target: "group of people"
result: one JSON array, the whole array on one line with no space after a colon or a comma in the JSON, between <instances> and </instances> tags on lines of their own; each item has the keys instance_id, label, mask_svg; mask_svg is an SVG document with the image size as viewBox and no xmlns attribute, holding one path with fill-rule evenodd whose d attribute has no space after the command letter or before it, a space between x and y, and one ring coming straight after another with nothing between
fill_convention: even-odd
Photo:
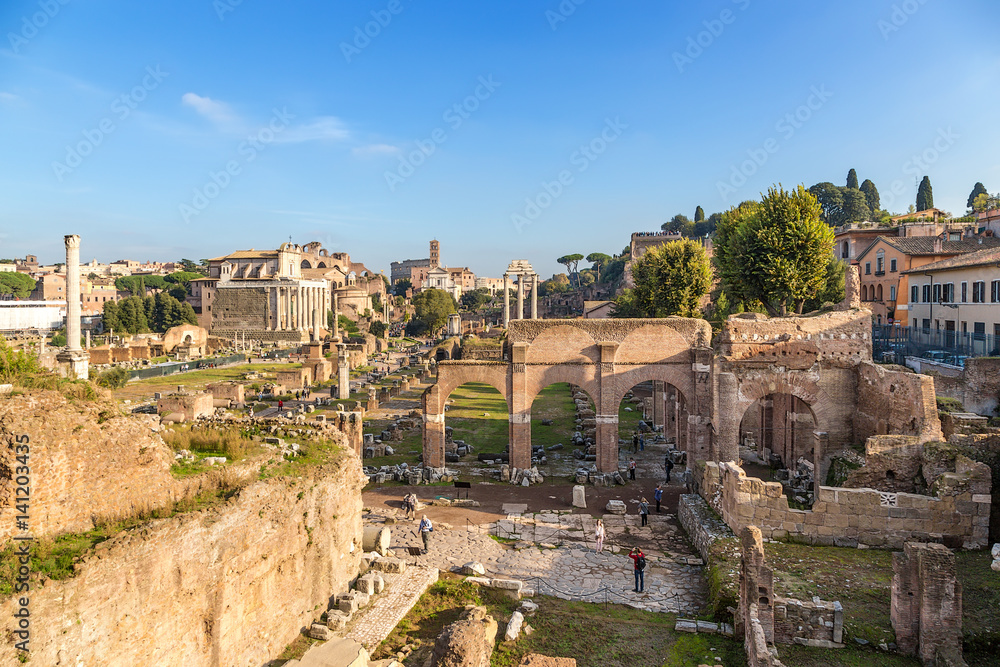
<instances>
[{"instance_id":1,"label":"group of people","mask_svg":"<svg viewBox=\"0 0 1000 667\"><path fill-rule=\"evenodd\" d=\"M634 547L629 554L629 558L633 560L633 566L635 583L633 592L640 593L644 592L644 570L646 566L646 559L644 554L639 547ZM596 551L599 553L603 551L603 547L606 534L606 530L602 519L598 519L595 528L595 533ZM643 525L645 525L645 514L644 519Z\"/></svg>"}]
</instances>

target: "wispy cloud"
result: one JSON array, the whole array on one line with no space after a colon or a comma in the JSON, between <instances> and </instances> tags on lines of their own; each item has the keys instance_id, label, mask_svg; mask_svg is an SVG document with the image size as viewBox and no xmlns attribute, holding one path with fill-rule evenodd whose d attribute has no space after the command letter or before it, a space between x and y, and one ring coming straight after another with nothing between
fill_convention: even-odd
<instances>
[{"instance_id":1,"label":"wispy cloud","mask_svg":"<svg viewBox=\"0 0 1000 667\"><path fill-rule=\"evenodd\" d=\"M186 105L194 109L197 113L219 125L227 125L232 123L236 118L234 114L229 107L225 103L214 100L208 97L204 97L192 92L187 92L182 97L182 102Z\"/></svg>"},{"instance_id":2,"label":"wispy cloud","mask_svg":"<svg viewBox=\"0 0 1000 667\"><path fill-rule=\"evenodd\" d=\"M12 93L0 91L0 103L8 105L20 104L24 101L20 96Z\"/></svg>"},{"instance_id":3,"label":"wispy cloud","mask_svg":"<svg viewBox=\"0 0 1000 667\"><path fill-rule=\"evenodd\" d=\"M276 141L282 143L297 143L315 141L342 141L350 138L350 132L341 120L332 116L321 116L308 123L300 125L294 125L285 130L281 134L276 136Z\"/></svg>"},{"instance_id":4,"label":"wispy cloud","mask_svg":"<svg viewBox=\"0 0 1000 667\"><path fill-rule=\"evenodd\" d=\"M400 150L399 147L382 143L374 144L356 147L352 149L353 156L365 158L368 157L373 157L397 154Z\"/></svg>"}]
</instances>

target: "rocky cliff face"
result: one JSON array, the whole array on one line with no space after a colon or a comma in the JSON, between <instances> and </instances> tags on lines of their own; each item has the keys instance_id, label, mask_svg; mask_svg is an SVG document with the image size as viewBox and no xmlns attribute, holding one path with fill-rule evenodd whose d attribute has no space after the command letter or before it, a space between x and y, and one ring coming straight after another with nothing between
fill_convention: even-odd
<instances>
[{"instance_id":1,"label":"rocky cliff face","mask_svg":"<svg viewBox=\"0 0 1000 667\"><path fill-rule=\"evenodd\" d=\"M96 552L81 563L74 579L48 582L30 594L32 664L63 666L258 667L274 657L326 606L331 595L344 591L358 571L361 553L361 489L365 481L357 458L348 454L340 463L312 469L303 478L281 478L252 483L221 507L151 522L99 545ZM18 665L12 641L4 640L0 665ZM14 599L0 604L0 616L12 620Z\"/></svg>"}]
</instances>

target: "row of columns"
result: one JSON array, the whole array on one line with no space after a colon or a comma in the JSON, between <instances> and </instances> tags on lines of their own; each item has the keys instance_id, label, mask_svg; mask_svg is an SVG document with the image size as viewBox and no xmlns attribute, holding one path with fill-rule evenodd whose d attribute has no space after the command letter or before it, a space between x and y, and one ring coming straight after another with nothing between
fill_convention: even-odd
<instances>
[{"instance_id":1,"label":"row of columns","mask_svg":"<svg viewBox=\"0 0 1000 667\"><path fill-rule=\"evenodd\" d=\"M509 300L510 276L517 275L517 302L516 319L524 319L524 311L525 291L526 287L531 290L530 319L538 319L538 305L537 298L539 281L537 274L512 274L508 271L503 278L503 303L504 327L507 327L511 318Z\"/></svg>"},{"instance_id":2,"label":"row of columns","mask_svg":"<svg viewBox=\"0 0 1000 667\"><path fill-rule=\"evenodd\" d=\"M326 288L321 286L288 285L271 287L273 295L271 300L275 305L274 318L270 328L275 331L283 331L296 330L300 331L311 330L314 340L319 338L319 330L323 327L326 310Z\"/></svg>"}]
</instances>

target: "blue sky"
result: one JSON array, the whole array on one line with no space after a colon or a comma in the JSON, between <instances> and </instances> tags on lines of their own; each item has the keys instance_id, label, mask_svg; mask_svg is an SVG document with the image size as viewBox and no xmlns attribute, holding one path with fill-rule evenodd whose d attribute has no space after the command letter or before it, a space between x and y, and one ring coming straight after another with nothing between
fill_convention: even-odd
<instances>
[{"instance_id":1,"label":"blue sky","mask_svg":"<svg viewBox=\"0 0 1000 667\"><path fill-rule=\"evenodd\" d=\"M996 133L1000 67L995 4L982 0L854 0L820 3L719 0L699 3L579 0L504 3L401 0L342 2L39 0L7 0L0 7L0 257L37 254L43 262L62 261L62 235L81 234L83 260L204 258L248 248L317 240L387 273L390 261L427 256L427 240L438 238L445 264L497 277L512 258L527 258L544 277L563 269L554 259L571 252L621 252L632 231L652 230L678 212L692 217L698 204L709 214L758 196L772 184L844 183L848 169L874 181L888 209L902 212L915 200L916 180L929 174L937 206L959 215L976 180L1000 192L1000 134Z\"/></svg>"}]
</instances>

